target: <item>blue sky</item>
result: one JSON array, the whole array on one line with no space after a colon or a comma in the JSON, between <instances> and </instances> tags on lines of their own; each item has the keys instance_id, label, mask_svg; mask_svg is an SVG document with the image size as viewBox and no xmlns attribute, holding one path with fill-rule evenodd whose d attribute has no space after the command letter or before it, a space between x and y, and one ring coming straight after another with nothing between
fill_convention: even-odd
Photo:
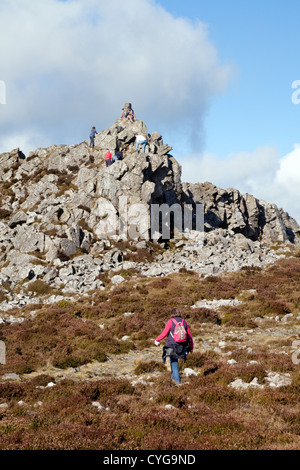
<instances>
[{"instance_id":1,"label":"blue sky","mask_svg":"<svg viewBox=\"0 0 300 470\"><path fill-rule=\"evenodd\" d=\"M300 105L292 104L292 83L300 78L299 62L300 42L298 38L300 11L299 0L136 0L34 0L0 0L0 80L6 84L6 105L0 103L0 153L19 147L27 154L37 148L61 143L74 144L86 139L93 124L101 131L113 124L125 102L131 101L138 118L145 122L150 132L156 130L162 133L165 142L173 146L173 155L182 164L182 179L193 183L209 181L223 188L233 187L279 205L300 223Z\"/></svg>"},{"instance_id":2,"label":"blue sky","mask_svg":"<svg viewBox=\"0 0 300 470\"><path fill-rule=\"evenodd\" d=\"M205 123L206 136L205 147L208 151L224 156L232 152L251 151L260 145L275 144L283 155L291 150L292 145L300 139L300 106L295 106L291 101L291 83L300 77L299 63L300 45L297 35L299 27L300 2L296 0L251 0L186 0L159 0L160 4L177 17L187 17L193 21L197 19L207 24L210 38L216 47L221 61L232 64L235 70L234 76L225 93L213 101Z\"/></svg>"}]
</instances>

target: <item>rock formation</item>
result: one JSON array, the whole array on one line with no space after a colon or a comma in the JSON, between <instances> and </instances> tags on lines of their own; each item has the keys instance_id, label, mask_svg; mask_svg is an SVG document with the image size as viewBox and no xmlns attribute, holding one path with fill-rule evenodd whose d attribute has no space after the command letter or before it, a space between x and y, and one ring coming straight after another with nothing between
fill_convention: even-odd
<instances>
[{"instance_id":1,"label":"rock formation","mask_svg":"<svg viewBox=\"0 0 300 470\"><path fill-rule=\"evenodd\" d=\"M260 240L267 243L288 242L299 244L300 236L300 228L296 221L290 217L287 213L280 209L275 205L257 199L253 196L248 194L242 195L236 189L230 188L226 190L218 188L210 183L206 182L204 183L191 184L187 183L183 184L182 199L183 202L199 202L205 205L205 226L208 231L218 228L221 228L242 234L248 239L255 241Z\"/></svg>"},{"instance_id":2,"label":"rock formation","mask_svg":"<svg viewBox=\"0 0 300 470\"><path fill-rule=\"evenodd\" d=\"M245 265L260 265L274 261L278 255L271 247L279 242L287 248L300 247L300 227L288 214L274 205L257 199L249 194L242 195L235 189L223 190L208 182L193 184L181 183L181 166L170 153L172 149L157 131L149 134L145 124L139 120L132 123L118 119L112 126L96 135L94 148L90 148L88 140L76 145L53 145L48 148L40 148L30 153L27 158L19 149L0 155L0 284L5 297L4 308L31 302L30 284L38 279L64 294L81 293L102 288L101 273L133 268L143 275L165 275L180 269L192 269L203 275L215 274L222 271L239 269ZM154 204L204 205L204 231L199 238L181 237L166 243L152 244L146 233L140 232L140 239L130 239L119 248L120 233L112 231L106 219L110 210L118 221L118 228L126 223L120 209L120 200L123 196L129 204L139 204L149 207ZM108 149L112 154L122 150L124 158L106 168L103 157ZM145 152L135 150L135 134L147 135L148 145ZM139 250L152 254L152 259L134 260L133 253ZM103 237L103 227L107 229L107 238Z\"/></svg>"}]
</instances>

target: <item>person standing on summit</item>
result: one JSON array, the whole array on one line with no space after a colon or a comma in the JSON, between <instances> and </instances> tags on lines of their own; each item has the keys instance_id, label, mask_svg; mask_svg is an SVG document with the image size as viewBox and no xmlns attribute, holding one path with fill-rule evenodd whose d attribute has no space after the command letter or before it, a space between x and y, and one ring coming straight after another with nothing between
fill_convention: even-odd
<instances>
[{"instance_id":1,"label":"person standing on summit","mask_svg":"<svg viewBox=\"0 0 300 470\"><path fill-rule=\"evenodd\" d=\"M164 363L167 356L170 358L171 370L171 378L177 383L181 383L181 380L179 370L178 359L183 359L185 360L188 353L193 351L193 339L189 329L189 326L178 308L173 308L171 311L171 317L168 321L162 333L155 339L155 345L159 346L161 340L168 336L163 350L163 355Z\"/></svg>"},{"instance_id":2,"label":"person standing on summit","mask_svg":"<svg viewBox=\"0 0 300 470\"><path fill-rule=\"evenodd\" d=\"M97 133L95 126L93 126L90 133L90 147L94 148L94 140L95 136Z\"/></svg>"}]
</instances>

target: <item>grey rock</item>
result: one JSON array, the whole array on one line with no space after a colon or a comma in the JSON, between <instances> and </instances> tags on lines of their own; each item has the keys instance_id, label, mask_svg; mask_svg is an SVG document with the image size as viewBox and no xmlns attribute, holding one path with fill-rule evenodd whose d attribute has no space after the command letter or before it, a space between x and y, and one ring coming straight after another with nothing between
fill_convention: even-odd
<instances>
[{"instance_id":1,"label":"grey rock","mask_svg":"<svg viewBox=\"0 0 300 470\"><path fill-rule=\"evenodd\" d=\"M16 227L18 225L22 225L20 224L26 223L27 219L27 215L22 211L18 212L9 220L8 226L12 229Z\"/></svg>"},{"instance_id":2,"label":"grey rock","mask_svg":"<svg viewBox=\"0 0 300 470\"><path fill-rule=\"evenodd\" d=\"M53 268L44 276L43 280L47 283L51 283L58 275L58 270L54 268Z\"/></svg>"},{"instance_id":3,"label":"grey rock","mask_svg":"<svg viewBox=\"0 0 300 470\"><path fill-rule=\"evenodd\" d=\"M226 190L218 188L210 183L209 182L192 184L186 183L182 183L182 202L191 204L194 203L202 203L205 207L205 225L207 231L214 230L222 227L229 231L231 230L235 233L241 233L247 238L253 241L260 239L266 243L283 242L300 243L299 228L296 222L276 206L261 200L259 200L248 194L242 195L236 190L230 188Z\"/></svg>"},{"instance_id":4,"label":"grey rock","mask_svg":"<svg viewBox=\"0 0 300 470\"><path fill-rule=\"evenodd\" d=\"M290 374L286 373L287 374L282 374L274 372L269 372L267 376L265 379L268 383L269 386L273 388L277 388L290 385L292 381Z\"/></svg>"},{"instance_id":5,"label":"grey rock","mask_svg":"<svg viewBox=\"0 0 300 470\"><path fill-rule=\"evenodd\" d=\"M282 317L281 322L285 323L293 319L294 317L293 313L290 313L286 314Z\"/></svg>"},{"instance_id":6,"label":"grey rock","mask_svg":"<svg viewBox=\"0 0 300 470\"><path fill-rule=\"evenodd\" d=\"M60 269L59 274L60 279L63 281L65 281L67 277L73 275L75 272L74 267L71 265L69 265L64 268Z\"/></svg>"},{"instance_id":7,"label":"grey rock","mask_svg":"<svg viewBox=\"0 0 300 470\"><path fill-rule=\"evenodd\" d=\"M1 376L3 377L1 379L4 381L16 381L20 380L20 378L19 374L13 373L7 373Z\"/></svg>"},{"instance_id":8,"label":"grey rock","mask_svg":"<svg viewBox=\"0 0 300 470\"><path fill-rule=\"evenodd\" d=\"M68 239L61 239L59 243L59 250L61 251L68 257L76 253L78 249L78 246L72 241Z\"/></svg>"},{"instance_id":9,"label":"grey rock","mask_svg":"<svg viewBox=\"0 0 300 470\"><path fill-rule=\"evenodd\" d=\"M158 145L163 145L163 139L161 134L156 131L155 130L152 134L151 132L151 140L157 144Z\"/></svg>"},{"instance_id":10,"label":"grey rock","mask_svg":"<svg viewBox=\"0 0 300 470\"><path fill-rule=\"evenodd\" d=\"M36 251L43 252L45 245L45 236L42 231L38 231L35 227L31 226L26 226L22 225L17 227L16 235L12 240L15 249L23 253L32 253Z\"/></svg>"},{"instance_id":11,"label":"grey rock","mask_svg":"<svg viewBox=\"0 0 300 470\"><path fill-rule=\"evenodd\" d=\"M67 231L67 235L70 240L74 242L77 247L80 247L85 236L83 230L78 226L71 226Z\"/></svg>"},{"instance_id":12,"label":"grey rock","mask_svg":"<svg viewBox=\"0 0 300 470\"><path fill-rule=\"evenodd\" d=\"M124 282L125 281L124 277L123 277L119 275L116 275L111 278L111 280L112 284L117 285L118 285Z\"/></svg>"},{"instance_id":13,"label":"grey rock","mask_svg":"<svg viewBox=\"0 0 300 470\"><path fill-rule=\"evenodd\" d=\"M213 309L217 309L223 306L233 306L237 305L241 303L242 302L236 299L222 299L220 300L215 300L211 301L205 300L196 302L191 308L202 308Z\"/></svg>"},{"instance_id":14,"label":"grey rock","mask_svg":"<svg viewBox=\"0 0 300 470\"><path fill-rule=\"evenodd\" d=\"M158 148L157 152L159 156L162 156L167 154L172 151L172 147L166 144L167 145L163 145Z\"/></svg>"}]
</instances>

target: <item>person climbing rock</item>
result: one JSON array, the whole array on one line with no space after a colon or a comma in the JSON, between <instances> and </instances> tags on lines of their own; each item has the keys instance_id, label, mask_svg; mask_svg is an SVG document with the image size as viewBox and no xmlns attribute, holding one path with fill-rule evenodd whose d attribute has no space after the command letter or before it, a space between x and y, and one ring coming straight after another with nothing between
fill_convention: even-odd
<instances>
[{"instance_id":1,"label":"person climbing rock","mask_svg":"<svg viewBox=\"0 0 300 470\"><path fill-rule=\"evenodd\" d=\"M146 138L142 135L138 135L134 136L136 137L136 145L135 150L138 151L139 147L139 145L143 145L143 152L145 152L145 147L148 143Z\"/></svg>"},{"instance_id":2,"label":"person climbing rock","mask_svg":"<svg viewBox=\"0 0 300 470\"><path fill-rule=\"evenodd\" d=\"M94 148L94 140L95 136L97 133L95 126L93 126L90 133L90 147Z\"/></svg>"},{"instance_id":3,"label":"person climbing rock","mask_svg":"<svg viewBox=\"0 0 300 470\"><path fill-rule=\"evenodd\" d=\"M109 151L108 150L105 154L105 159L106 167L110 166L112 163L112 153Z\"/></svg>"},{"instance_id":4,"label":"person climbing rock","mask_svg":"<svg viewBox=\"0 0 300 470\"><path fill-rule=\"evenodd\" d=\"M188 353L193 351L193 339L189 329L189 326L178 308L173 308L171 311L171 317L168 321L162 333L155 339L155 345L159 346L161 340L167 337L165 345L163 348L163 361L165 364L166 357L169 357L171 366L171 378L177 383L181 383L178 360L182 358L185 362Z\"/></svg>"}]
</instances>

